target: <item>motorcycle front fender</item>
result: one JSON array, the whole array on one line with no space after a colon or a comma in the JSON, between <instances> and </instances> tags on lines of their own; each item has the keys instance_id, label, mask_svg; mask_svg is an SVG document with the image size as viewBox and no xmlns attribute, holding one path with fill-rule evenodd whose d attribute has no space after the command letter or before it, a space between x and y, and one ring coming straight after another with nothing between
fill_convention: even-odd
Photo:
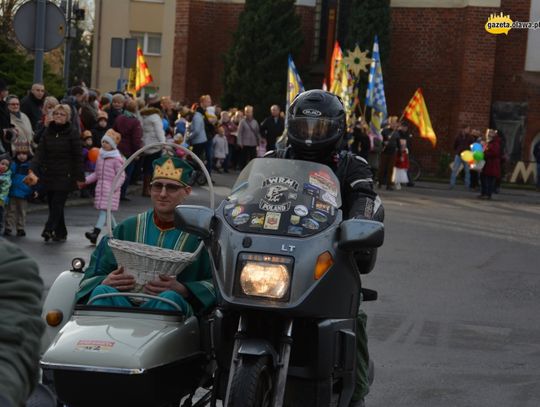
<instances>
[{"instance_id":1,"label":"motorcycle front fender","mask_svg":"<svg viewBox=\"0 0 540 407\"><path fill-rule=\"evenodd\" d=\"M260 356L267 355L271 357L273 361L274 366L276 366L278 361L278 355L276 351L272 345L267 341L263 339L255 339L248 338L244 339L238 339L239 342L237 355L256 356Z\"/></svg>"}]
</instances>

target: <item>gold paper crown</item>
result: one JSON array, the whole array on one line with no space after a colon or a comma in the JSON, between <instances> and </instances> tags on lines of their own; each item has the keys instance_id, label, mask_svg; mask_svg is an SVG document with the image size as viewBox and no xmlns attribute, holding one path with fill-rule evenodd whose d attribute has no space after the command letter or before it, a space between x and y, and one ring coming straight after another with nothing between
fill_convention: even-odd
<instances>
[{"instance_id":1,"label":"gold paper crown","mask_svg":"<svg viewBox=\"0 0 540 407\"><path fill-rule=\"evenodd\" d=\"M154 168L153 179L158 178L163 178L170 179L176 181L182 182L182 176L183 168L176 168L172 160L173 159L168 158L162 165L156 164Z\"/></svg>"}]
</instances>

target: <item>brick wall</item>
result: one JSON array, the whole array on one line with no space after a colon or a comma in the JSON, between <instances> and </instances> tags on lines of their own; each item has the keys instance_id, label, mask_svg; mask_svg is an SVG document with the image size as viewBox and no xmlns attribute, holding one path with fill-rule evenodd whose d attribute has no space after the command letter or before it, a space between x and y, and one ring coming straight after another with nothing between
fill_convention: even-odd
<instances>
[{"instance_id":1,"label":"brick wall","mask_svg":"<svg viewBox=\"0 0 540 407\"><path fill-rule=\"evenodd\" d=\"M390 114L399 115L417 87L422 87L435 131L438 137L437 150L432 149L428 141L417 138L414 144L414 154L428 170L436 170L441 152L452 152L453 139L462 125L484 129L489 125L492 102L499 101L528 102L526 137L523 152L524 158L529 155L529 146L534 136L540 132L540 86L526 81L523 76L525 61L527 38L527 30L511 30L508 35L492 35L483 30L489 14L502 12L510 15L513 20L529 21L530 0L502 0L500 8L469 7L461 8L392 8L392 31L390 60L385 69L385 83Z\"/></svg>"},{"instance_id":2,"label":"brick wall","mask_svg":"<svg viewBox=\"0 0 540 407\"><path fill-rule=\"evenodd\" d=\"M177 0L177 11L175 31L175 44L173 70L172 98L191 103L196 102L201 94L211 94L215 102L219 102L223 90L222 77L224 67L223 56L232 44L233 34L236 30L240 14L244 7L244 4L185 0ZM301 18L304 37L304 44L300 57L297 62L298 67L308 62L313 45L314 15L314 7L298 6L297 11Z\"/></svg>"},{"instance_id":3,"label":"brick wall","mask_svg":"<svg viewBox=\"0 0 540 407\"><path fill-rule=\"evenodd\" d=\"M525 81L523 75L525 63L527 40L527 30L511 30L507 36L503 35L497 37L495 76L493 92L493 101L527 102L528 105L525 140L523 152L523 158L528 160L530 144L535 136L540 132L540 86ZM530 0L501 0L501 10L515 21L529 21L530 5Z\"/></svg>"},{"instance_id":4,"label":"brick wall","mask_svg":"<svg viewBox=\"0 0 540 407\"><path fill-rule=\"evenodd\" d=\"M464 124L485 128L489 123L496 44L496 37L485 32L483 28L488 15L497 9L467 7L460 8L392 8L391 52L388 65L385 70L385 83L389 112L399 116L417 87L422 87L434 129L437 135L438 141L435 152L427 140L416 138L413 144L413 153L427 170L433 171L437 169L440 153L452 151L453 140L459 128Z\"/></svg>"}]
</instances>

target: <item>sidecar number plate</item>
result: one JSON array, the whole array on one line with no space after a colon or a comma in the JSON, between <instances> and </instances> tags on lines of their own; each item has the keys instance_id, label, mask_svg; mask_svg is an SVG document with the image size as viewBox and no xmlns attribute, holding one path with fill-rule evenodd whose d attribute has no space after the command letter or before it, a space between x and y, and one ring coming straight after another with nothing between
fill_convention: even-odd
<instances>
[{"instance_id":1,"label":"sidecar number plate","mask_svg":"<svg viewBox=\"0 0 540 407\"><path fill-rule=\"evenodd\" d=\"M114 341L90 340L79 340L76 345L76 350L82 350L102 352L107 352L111 350L115 343Z\"/></svg>"}]
</instances>

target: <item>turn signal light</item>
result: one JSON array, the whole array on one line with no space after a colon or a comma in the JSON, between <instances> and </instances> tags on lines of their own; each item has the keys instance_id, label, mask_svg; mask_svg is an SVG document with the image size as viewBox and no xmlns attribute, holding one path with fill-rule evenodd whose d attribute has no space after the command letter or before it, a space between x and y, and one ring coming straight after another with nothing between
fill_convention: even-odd
<instances>
[{"instance_id":1,"label":"turn signal light","mask_svg":"<svg viewBox=\"0 0 540 407\"><path fill-rule=\"evenodd\" d=\"M321 278L330 268L334 263L332 256L328 251L324 252L318 256L315 268L314 277L317 280Z\"/></svg>"},{"instance_id":2,"label":"turn signal light","mask_svg":"<svg viewBox=\"0 0 540 407\"><path fill-rule=\"evenodd\" d=\"M62 321L63 319L63 314L61 310L55 309L47 312L46 317L46 321L49 326L54 327L58 326Z\"/></svg>"}]
</instances>

